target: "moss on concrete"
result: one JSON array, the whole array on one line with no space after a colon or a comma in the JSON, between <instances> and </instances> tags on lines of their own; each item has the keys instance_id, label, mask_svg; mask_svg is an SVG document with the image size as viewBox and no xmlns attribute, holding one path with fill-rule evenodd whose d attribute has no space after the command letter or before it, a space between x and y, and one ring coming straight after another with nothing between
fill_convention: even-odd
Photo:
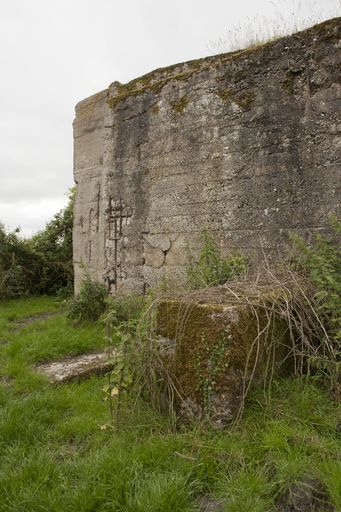
<instances>
[{"instance_id":1,"label":"moss on concrete","mask_svg":"<svg viewBox=\"0 0 341 512\"><path fill-rule=\"evenodd\" d=\"M152 106L150 110L152 114L156 114L155 115L159 113L160 109L160 107L156 104Z\"/></svg>"},{"instance_id":2,"label":"moss on concrete","mask_svg":"<svg viewBox=\"0 0 341 512\"><path fill-rule=\"evenodd\" d=\"M225 88L218 91L219 98L220 97L224 102L229 103L231 102L236 93L236 91L231 88Z\"/></svg>"},{"instance_id":3,"label":"moss on concrete","mask_svg":"<svg viewBox=\"0 0 341 512\"><path fill-rule=\"evenodd\" d=\"M275 45L280 44L282 40L288 40L292 38L297 41L302 41L314 34L317 42L325 40L338 40L340 36L338 30L338 25L340 22L340 18L336 18L324 22L290 36L244 49L177 64L164 68L157 69L139 78L133 80L126 84L118 84L116 94L108 99L108 103L111 108L115 108L117 105L130 97L134 97L144 93L157 93L166 85L171 81L180 80L185 81L189 79L196 73L202 72L210 68L219 68L228 61L245 57L247 59L252 55L256 56L265 52ZM250 101L250 96L240 100L242 106L248 108Z\"/></svg>"},{"instance_id":4,"label":"moss on concrete","mask_svg":"<svg viewBox=\"0 0 341 512\"><path fill-rule=\"evenodd\" d=\"M175 113L176 112L178 114L182 114L186 108L189 102L189 100L187 96L185 95L183 96L182 96L180 100L172 104L172 107Z\"/></svg>"},{"instance_id":5,"label":"moss on concrete","mask_svg":"<svg viewBox=\"0 0 341 512\"><path fill-rule=\"evenodd\" d=\"M170 80L179 80L183 81L189 79L194 73L200 69L201 60L191 61L185 64L178 64L167 68L156 70L132 81L127 84L119 84L117 87L117 94L108 99L108 104L112 109L127 98L136 96L145 93L150 93L157 94Z\"/></svg>"},{"instance_id":6,"label":"moss on concrete","mask_svg":"<svg viewBox=\"0 0 341 512\"><path fill-rule=\"evenodd\" d=\"M256 97L256 93L252 90L247 90L239 92L234 89L230 88L225 88L218 91L218 95L225 103L229 103L233 102L237 104L241 109L245 110L249 110Z\"/></svg>"},{"instance_id":7,"label":"moss on concrete","mask_svg":"<svg viewBox=\"0 0 341 512\"><path fill-rule=\"evenodd\" d=\"M290 361L284 368L280 366L288 351L283 345L289 345L285 326L280 319L273 320L270 329L265 329L268 319L264 308L252 308L243 304L235 305L193 302L189 300L167 299L159 303L157 313L158 332L163 336L177 341L174 362L174 372L184 397L199 405L205 416L217 416L216 407L218 403L221 411L222 403L232 420L241 405L244 374L247 382L252 378L253 383L258 383L266 379L266 368L273 344L277 347L274 354L275 364L275 371L287 372L290 368ZM258 335L265 328L264 335ZM271 332L271 340L267 338Z\"/></svg>"},{"instance_id":8,"label":"moss on concrete","mask_svg":"<svg viewBox=\"0 0 341 512\"><path fill-rule=\"evenodd\" d=\"M234 100L237 105L244 110L249 110L254 101L256 97L256 93L255 92L251 90L246 90L248 91L244 91L239 94L235 96Z\"/></svg>"}]
</instances>

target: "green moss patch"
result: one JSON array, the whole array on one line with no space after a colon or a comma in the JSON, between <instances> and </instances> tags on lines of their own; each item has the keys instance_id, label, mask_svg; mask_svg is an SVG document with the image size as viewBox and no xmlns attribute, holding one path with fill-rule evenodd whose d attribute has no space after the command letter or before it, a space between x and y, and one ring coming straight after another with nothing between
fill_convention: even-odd
<instances>
[{"instance_id":1,"label":"green moss patch","mask_svg":"<svg viewBox=\"0 0 341 512\"><path fill-rule=\"evenodd\" d=\"M302 43L309 38L316 38L316 43L319 41L333 40L337 41L339 38L339 31L338 27L340 18L336 18L322 23L293 35L274 41L272 41L252 47L222 54L177 64L164 68L157 69L143 76L133 80L126 84L119 84L115 95L109 98L107 102L110 107L114 108L120 103L130 97L134 97L144 93L156 94L170 81L177 80L185 81L189 79L196 73L202 72L211 68L219 68L232 59L247 58L251 55L256 55L259 57L274 46L280 44L282 39L288 40L292 37L297 45L297 41ZM248 109L255 96L248 91L237 97L237 103L244 109ZM247 70L240 70L241 76L247 76ZM244 66L248 67L247 62Z\"/></svg>"},{"instance_id":2,"label":"green moss patch","mask_svg":"<svg viewBox=\"0 0 341 512\"><path fill-rule=\"evenodd\" d=\"M249 110L254 101L256 97L256 93L252 90L247 90L239 92L231 88L225 88L218 91L219 97L226 103L230 103L235 102L241 109L245 110Z\"/></svg>"},{"instance_id":3,"label":"green moss patch","mask_svg":"<svg viewBox=\"0 0 341 512\"><path fill-rule=\"evenodd\" d=\"M224 422L233 419L241 406L245 392L249 385L266 381L270 374L285 374L291 371L290 357L283 363L288 354L289 338L286 327L281 319L274 317L270 319L261 305L229 304L204 303L185 299L164 299L158 304L157 317L158 333L165 337L176 340L176 348L173 365L176 378L184 398L199 407L204 416L215 416L218 422L224 417Z\"/></svg>"},{"instance_id":4,"label":"green moss patch","mask_svg":"<svg viewBox=\"0 0 341 512\"><path fill-rule=\"evenodd\" d=\"M180 100L172 104L172 107L175 112L179 114L183 113L187 106L189 102L189 100L187 96L185 95L183 96L182 96Z\"/></svg>"}]
</instances>

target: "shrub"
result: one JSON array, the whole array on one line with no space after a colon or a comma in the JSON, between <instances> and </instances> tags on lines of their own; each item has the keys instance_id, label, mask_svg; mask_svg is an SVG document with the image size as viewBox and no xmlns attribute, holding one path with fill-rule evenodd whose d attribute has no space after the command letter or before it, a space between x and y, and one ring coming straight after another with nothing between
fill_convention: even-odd
<instances>
[{"instance_id":1,"label":"shrub","mask_svg":"<svg viewBox=\"0 0 341 512\"><path fill-rule=\"evenodd\" d=\"M67 207L63 209L47 224L45 228L28 239L22 238L19 228L13 231L7 231L0 223L0 298L16 297L24 295L51 294L55 293L60 289L73 287L72 235L74 193L71 189Z\"/></svg>"},{"instance_id":2,"label":"shrub","mask_svg":"<svg viewBox=\"0 0 341 512\"><path fill-rule=\"evenodd\" d=\"M223 258L212 237L209 232L205 230L202 235L203 245L199 257L197 262L190 253L189 263L187 267L187 277L189 285L193 288L202 288L213 285L221 285L241 274L246 271L246 261L244 256L239 253L231 254L228 258Z\"/></svg>"},{"instance_id":3,"label":"shrub","mask_svg":"<svg viewBox=\"0 0 341 512\"><path fill-rule=\"evenodd\" d=\"M312 244L308 245L302 238L296 235L292 235L294 246L299 251L299 264L307 274L309 278L316 288L316 297L319 309L325 319L327 329L329 329L329 333L338 343L338 349L340 352L341 336L341 247L340 243L341 223L336 217L331 217L332 235L328 237L318 234L314 236Z\"/></svg>"},{"instance_id":4,"label":"shrub","mask_svg":"<svg viewBox=\"0 0 341 512\"><path fill-rule=\"evenodd\" d=\"M332 216L331 221L333 232L330 237L319 234L315 235L311 244L307 244L302 238L296 235L292 235L294 245L299 253L299 265L314 287L314 298L316 305L316 315L320 320L323 330L318 340L320 347L319 353L310 357L310 364L330 379L330 384L337 397L341 396L340 366L341 356L341 248L340 244L341 222Z\"/></svg>"},{"instance_id":5,"label":"shrub","mask_svg":"<svg viewBox=\"0 0 341 512\"><path fill-rule=\"evenodd\" d=\"M22 296L29 295L28 285L27 280L25 274L25 269L21 265L14 263L9 269L8 271L3 274L1 282L0 297L13 298Z\"/></svg>"},{"instance_id":6,"label":"shrub","mask_svg":"<svg viewBox=\"0 0 341 512\"><path fill-rule=\"evenodd\" d=\"M114 327L118 327L123 324L126 326L134 327L139 320L146 306L146 302L145 297L134 294L130 294L125 296L108 296L106 302L107 308L105 321L110 321L110 324Z\"/></svg>"},{"instance_id":7,"label":"shrub","mask_svg":"<svg viewBox=\"0 0 341 512\"><path fill-rule=\"evenodd\" d=\"M37 284L39 280L39 262L37 257L29 249L25 240L20 237L19 228L11 232L7 232L4 227L0 224L0 298L16 297L24 295L37 293Z\"/></svg>"},{"instance_id":8,"label":"shrub","mask_svg":"<svg viewBox=\"0 0 341 512\"><path fill-rule=\"evenodd\" d=\"M87 274L81 285L79 294L67 302L67 316L77 324L94 321L98 320L105 310L106 306L106 301L108 294L107 290L104 285L91 281L90 276Z\"/></svg>"}]
</instances>

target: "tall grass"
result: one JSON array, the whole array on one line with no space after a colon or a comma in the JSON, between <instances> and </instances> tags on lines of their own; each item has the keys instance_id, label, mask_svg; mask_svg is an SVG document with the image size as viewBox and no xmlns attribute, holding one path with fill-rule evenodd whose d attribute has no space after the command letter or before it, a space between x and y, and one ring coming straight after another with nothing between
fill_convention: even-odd
<instances>
[{"instance_id":1,"label":"tall grass","mask_svg":"<svg viewBox=\"0 0 341 512\"><path fill-rule=\"evenodd\" d=\"M215 54L224 52L235 51L259 45L269 41L301 31L323 21L336 17L341 16L341 0L317 0L313 1L281 0L276 1L269 1L267 7L267 14L259 14L244 18L240 22L228 29L216 40L210 42L207 46L207 50L208 54Z\"/></svg>"}]
</instances>

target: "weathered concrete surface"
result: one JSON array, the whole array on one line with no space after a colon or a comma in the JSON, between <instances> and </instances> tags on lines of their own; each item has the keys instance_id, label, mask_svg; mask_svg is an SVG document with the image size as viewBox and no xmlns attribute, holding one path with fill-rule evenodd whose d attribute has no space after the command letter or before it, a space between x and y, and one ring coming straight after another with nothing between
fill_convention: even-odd
<instances>
[{"instance_id":1,"label":"weathered concrete surface","mask_svg":"<svg viewBox=\"0 0 341 512\"><path fill-rule=\"evenodd\" d=\"M79 263L84 262L94 280L105 281L112 292L133 290L141 293L166 273L176 277L183 275L189 246L196 251L200 232L205 227L213 232L223 252L236 248L258 255L261 243L266 252L275 255L286 250L289 231L296 231L308 237L314 232L326 230L328 213L340 214L340 189L341 130L340 117L341 21L339 17L305 31L253 49L201 59L155 71L125 85L115 82L107 89L77 104L74 126L75 161L74 174L77 185L74 227L75 284L78 291L82 273Z\"/></svg>"},{"instance_id":2,"label":"weathered concrete surface","mask_svg":"<svg viewBox=\"0 0 341 512\"><path fill-rule=\"evenodd\" d=\"M58 383L68 382L68 381L86 378L94 374L103 374L112 369L113 365L107 352L98 352L100 353L84 354L76 357L70 358L55 362L50 363L46 363L36 367L37 371L46 375L51 382Z\"/></svg>"},{"instance_id":3,"label":"weathered concrete surface","mask_svg":"<svg viewBox=\"0 0 341 512\"><path fill-rule=\"evenodd\" d=\"M261 382L269 382L273 375L284 376L293 371L293 359L290 353L291 342L288 326L278 315L268 315L274 301L280 300L284 293L282 289L264 289L253 297L245 295L238 300L223 287L195 293L188 297L163 299L157 305L157 333L167 339L173 350L164 357L182 398L178 406L181 416L185 419L199 420L206 419L216 426L224 426L234 420L243 405L248 389Z\"/></svg>"}]
</instances>

